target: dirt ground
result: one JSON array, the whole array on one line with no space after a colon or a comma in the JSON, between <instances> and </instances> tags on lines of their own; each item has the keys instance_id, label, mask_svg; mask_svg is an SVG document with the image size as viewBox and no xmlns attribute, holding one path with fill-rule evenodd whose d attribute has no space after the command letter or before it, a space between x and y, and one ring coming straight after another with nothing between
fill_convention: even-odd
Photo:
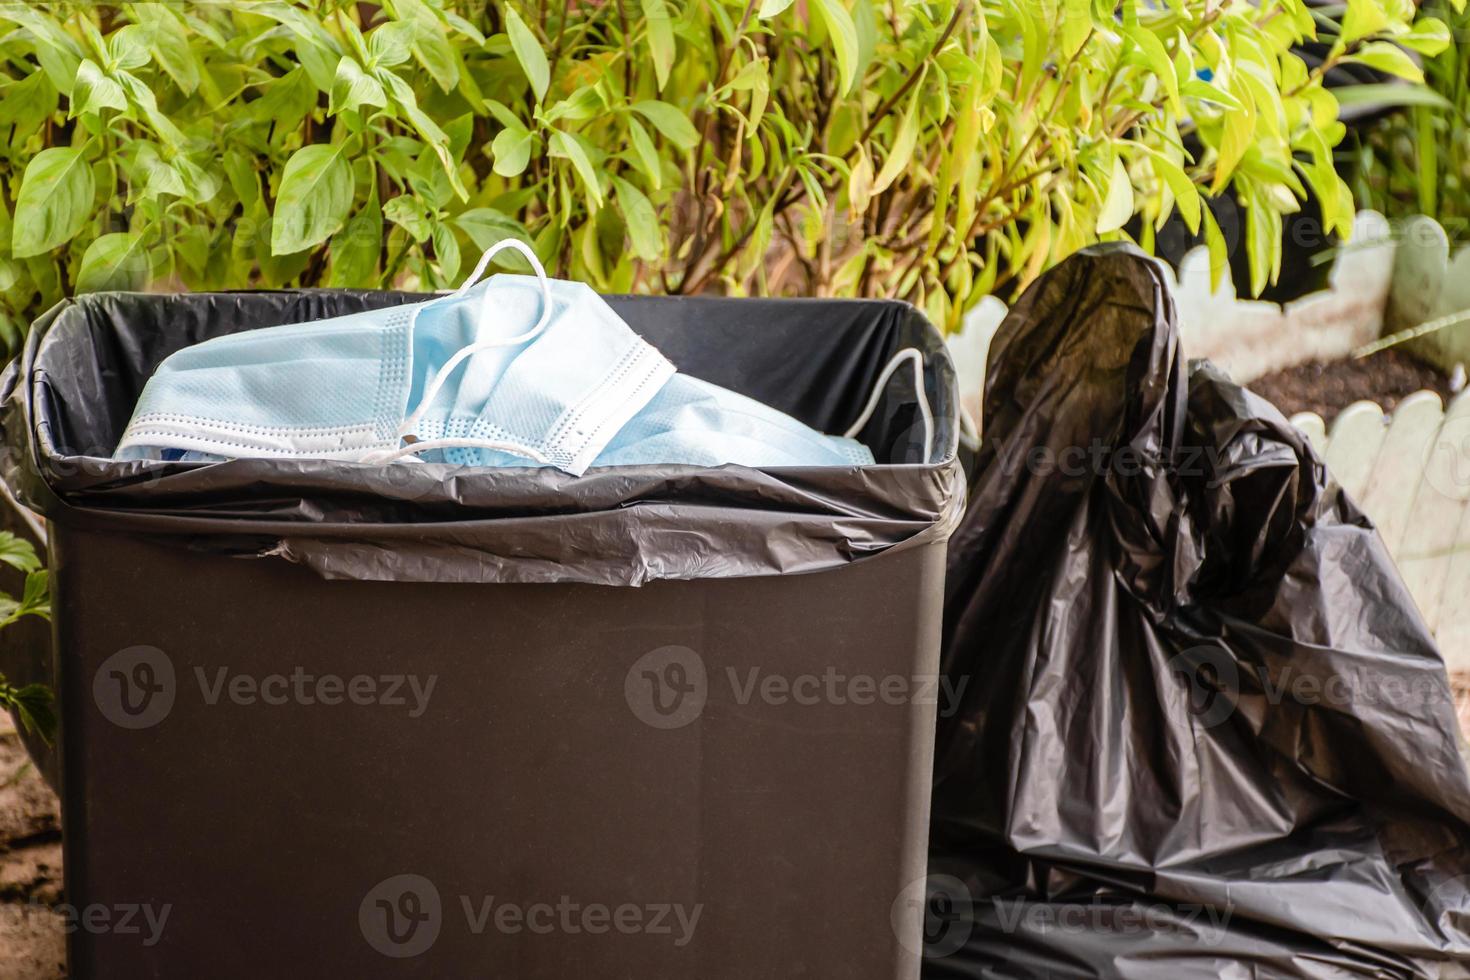
<instances>
[{"instance_id":1,"label":"dirt ground","mask_svg":"<svg viewBox=\"0 0 1470 980\"><path fill-rule=\"evenodd\" d=\"M65 976L65 946L61 920L48 909L62 899L62 857L58 801L30 761L6 714L0 714L0 980L51 980Z\"/></svg>"},{"instance_id":2,"label":"dirt ground","mask_svg":"<svg viewBox=\"0 0 1470 980\"><path fill-rule=\"evenodd\" d=\"M1423 389L1435 390L1446 404L1453 396L1449 376L1399 350L1391 348L1361 359L1347 358L1330 362L1313 362L1277 371L1248 383L1246 387L1271 401L1287 416L1304 411L1316 412L1329 425L1339 412L1360 399L1376 400L1387 413L1405 396Z\"/></svg>"}]
</instances>

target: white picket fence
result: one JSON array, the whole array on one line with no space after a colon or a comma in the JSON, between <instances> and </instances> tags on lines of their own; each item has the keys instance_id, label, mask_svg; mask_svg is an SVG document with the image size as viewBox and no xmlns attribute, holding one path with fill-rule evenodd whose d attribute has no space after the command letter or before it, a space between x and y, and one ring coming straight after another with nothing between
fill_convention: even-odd
<instances>
[{"instance_id":1,"label":"white picket fence","mask_svg":"<svg viewBox=\"0 0 1470 980\"><path fill-rule=\"evenodd\" d=\"M1389 417L1374 402L1357 402L1338 415L1329 431L1315 413L1300 413L1291 420L1309 436L1315 449L1325 459L1328 471L1376 524L1423 616L1434 631L1450 669L1470 671L1470 509L1470 392L1460 392L1445 410L1437 393L1422 390L1401 401Z\"/></svg>"}]
</instances>

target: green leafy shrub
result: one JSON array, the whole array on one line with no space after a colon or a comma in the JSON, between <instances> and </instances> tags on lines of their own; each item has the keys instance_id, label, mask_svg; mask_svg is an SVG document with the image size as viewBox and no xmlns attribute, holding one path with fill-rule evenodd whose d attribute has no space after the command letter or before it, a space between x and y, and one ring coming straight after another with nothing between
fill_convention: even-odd
<instances>
[{"instance_id":1,"label":"green leafy shrub","mask_svg":"<svg viewBox=\"0 0 1470 980\"><path fill-rule=\"evenodd\" d=\"M1173 210L1206 235L1219 268L1226 246L1199 195L1234 192L1246 206L1246 243L1258 291L1278 266L1281 216L1314 189L1330 226L1347 230L1351 199L1330 165L1341 131L1333 98L1289 47L1316 29L1304 0L1173 0L1165 5L1078 0L524 0L236 3L0 4L2 50L0 276L9 335L38 309L71 292L104 288L323 285L442 287L463 275L466 255L507 234L527 239L557 274L587 280L602 290L904 296L944 325L998 283L1029 279L1079 246L1138 227L1142 245ZM1353 0L1340 56L1404 69L1392 36L1427 49L1443 42L1439 22L1413 20L1408 0Z\"/></svg>"},{"instance_id":2,"label":"green leafy shrub","mask_svg":"<svg viewBox=\"0 0 1470 980\"><path fill-rule=\"evenodd\" d=\"M21 599L0 592L0 630L25 616L34 615L50 620L50 609L48 575L30 543L6 531L0 531L0 562L26 574ZM15 687L0 673L0 710L11 711L28 731L39 735L49 744L54 740L57 722L53 706L54 698L52 691L42 683Z\"/></svg>"},{"instance_id":3,"label":"green leafy shrub","mask_svg":"<svg viewBox=\"0 0 1470 980\"><path fill-rule=\"evenodd\" d=\"M1393 218L1421 214L1435 218L1453 237L1463 239L1470 230L1470 125L1470 42L1470 17L1462 0L1452 4L1438 0L1430 6L1442 17L1458 42L1423 62L1423 86L1405 92L1366 86L1361 93L1349 93L1349 98L1386 99L1407 104L1368 130L1359 141L1356 163L1355 197L1362 207L1371 207Z\"/></svg>"}]
</instances>

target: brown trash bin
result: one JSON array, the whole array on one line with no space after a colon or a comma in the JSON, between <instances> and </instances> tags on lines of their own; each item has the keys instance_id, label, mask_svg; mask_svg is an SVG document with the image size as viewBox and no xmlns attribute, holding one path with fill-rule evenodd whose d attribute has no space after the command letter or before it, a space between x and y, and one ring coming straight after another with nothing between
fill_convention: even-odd
<instances>
[{"instance_id":1,"label":"brown trash bin","mask_svg":"<svg viewBox=\"0 0 1470 980\"><path fill-rule=\"evenodd\" d=\"M910 884L924 877L945 541L963 505L951 367L936 332L909 306L871 302L618 299L616 309L687 372L762 399L830 432L858 414L879 369L897 349L920 346L939 433L932 459L919 458L913 385L895 377L862 437L881 462L866 468L764 470L639 467L568 476L554 471L364 466L332 462L126 463L106 459L149 372L171 350L222 333L405 301L404 294L304 291L180 296L92 295L48 313L4 379L5 481L51 520L55 664L60 710L70 969L73 978L204 977L662 977L881 980L918 977L921 912Z\"/></svg>"}]
</instances>

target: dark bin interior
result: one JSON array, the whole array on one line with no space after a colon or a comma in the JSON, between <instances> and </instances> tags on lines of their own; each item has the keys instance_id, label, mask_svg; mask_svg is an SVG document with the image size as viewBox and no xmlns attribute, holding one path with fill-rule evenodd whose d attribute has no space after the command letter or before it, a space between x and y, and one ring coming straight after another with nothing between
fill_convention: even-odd
<instances>
[{"instance_id":1,"label":"dark bin interior","mask_svg":"<svg viewBox=\"0 0 1470 980\"><path fill-rule=\"evenodd\" d=\"M953 370L936 330L908 303L877 301L728 299L716 298L608 297L613 309L682 371L770 404L819 430L840 433L858 416L883 365L897 351L913 345L925 354L926 393L936 421L933 458L922 461L922 437L910 370L900 370L889 382L878 410L860 435L880 463L938 463L953 454L956 437ZM170 296L120 293L87 295L63 309L39 349L36 364L47 405L37 412L50 423L47 437L59 456L109 457L148 378L165 357L182 347L239 331L336 316L423 299L421 294L354 291L303 290Z\"/></svg>"}]
</instances>

